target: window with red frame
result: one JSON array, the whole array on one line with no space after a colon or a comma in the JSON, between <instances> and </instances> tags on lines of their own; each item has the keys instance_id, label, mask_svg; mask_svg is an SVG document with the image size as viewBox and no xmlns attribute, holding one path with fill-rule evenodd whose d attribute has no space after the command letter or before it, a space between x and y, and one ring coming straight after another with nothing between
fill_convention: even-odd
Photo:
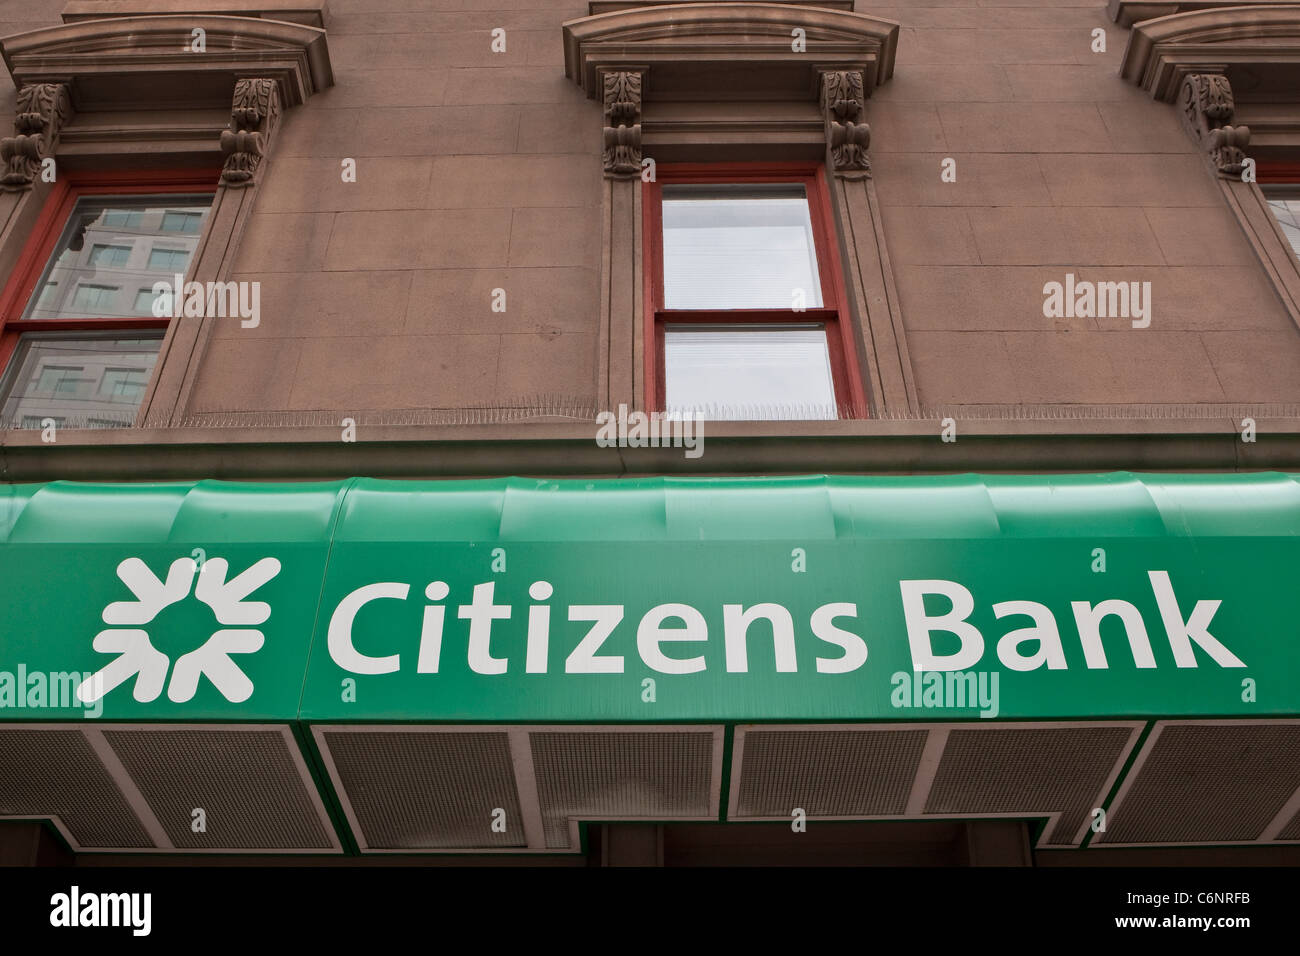
<instances>
[{"instance_id":1,"label":"window with red frame","mask_svg":"<svg viewBox=\"0 0 1300 956\"><path fill-rule=\"evenodd\" d=\"M864 415L865 402L858 375L824 174L821 166L747 164L731 166L658 166L655 182L645 184L647 360L650 407L674 415L700 414L714 420L831 419Z\"/></svg>"},{"instance_id":2,"label":"window with red frame","mask_svg":"<svg viewBox=\"0 0 1300 956\"><path fill-rule=\"evenodd\" d=\"M1257 172L1257 178L1268 206L1281 227L1283 233L1296 255L1300 260L1300 163L1260 163Z\"/></svg>"},{"instance_id":3,"label":"window with red frame","mask_svg":"<svg viewBox=\"0 0 1300 956\"><path fill-rule=\"evenodd\" d=\"M216 173L85 177L56 185L0 300L0 428L41 428L48 419L61 427L124 427L132 424L147 387L172 310L168 294L155 295L155 283L173 284L189 269L213 200Z\"/></svg>"}]
</instances>

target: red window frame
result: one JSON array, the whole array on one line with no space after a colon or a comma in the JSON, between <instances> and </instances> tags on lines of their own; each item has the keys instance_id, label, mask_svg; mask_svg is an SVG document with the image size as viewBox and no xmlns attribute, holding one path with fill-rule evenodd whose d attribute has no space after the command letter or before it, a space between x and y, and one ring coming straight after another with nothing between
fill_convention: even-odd
<instances>
[{"instance_id":1,"label":"red window frame","mask_svg":"<svg viewBox=\"0 0 1300 956\"><path fill-rule=\"evenodd\" d=\"M1256 181L1261 184L1272 185L1285 185L1300 184L1300 162L1290 162L1258 161L1256 168Z\"/></svg>"},{"instance_id":2,"label":"red window frame","mask_svg":"<svg viewBox=\"0 0 1300 956\"><path fill-rule=\"evenodd\" d=\"M643 183L644 319L646 407L654 411L665 410L664 328L666 323L822 323L825 328L839 418L866 418L866 400L858 366L824 166L819 163L739 163L735 164L662 164L657 167L655 181ZM685 310L664 308L662 188L665 184L727 184L782 183L803 185L808 200L823 306L796 312L792 309Z\"/></svg>"},{"instance_id":3,"label":"red window frame","mask_svg":"<svg viewBox=\"0 0 1300 956\"><path fill-rule=\"evenodd\" d=\"M78 200L85 196L141 195L217 192L220 170L206 169L130 171L70 174L62 177L54 184L9 278L0 294L0 379L7 373L21 334L32 332L87 332L129 330L166 330L171 320L167 317L21 319L22 314Z\"/></svg>"}]
</instances>

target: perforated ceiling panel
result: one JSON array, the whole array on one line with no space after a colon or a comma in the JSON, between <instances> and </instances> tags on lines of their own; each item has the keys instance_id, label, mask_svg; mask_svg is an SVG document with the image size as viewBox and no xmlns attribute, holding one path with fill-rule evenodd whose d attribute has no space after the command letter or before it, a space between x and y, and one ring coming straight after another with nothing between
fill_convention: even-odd
<instances>
[{"instance_id":1,"label":"perforated ceiling panel","mask_svg":"<svg viewBox=\"0 0 1300 956\"><path fill-rule=\"evenodd\" d=\"M1300 811L1298 811L1290 817L1278 834L1277 839L1283 841L1300 841Z\"/></svg>"},{"instance_id":2,"label":"perforated ceiling panel","mask_svg":"<svg viewBox=\"0 0 1300 956\"><path fill-rule=\"evenodd\" d=\"M1039 844L1074 845L1081 840L1091 808L1100 806L1139 737L1140 723L995 723L982 721L956 724L741 725L736 730L729 819L788 820L797 808L810 818L841 819L921 818L926 816L1046 819L1048 823Z\"/></svg>"},{"instance_id":3,"label":"perforated ceiling panel","mask_svg":"<svg viewBox=\"0 0 1300 956\"><path fill-rule=\"evenodd\" d=\"M926 814L998 814L1019 813L1058 817L1040 839L1040 845L1069 845L1075 843L1093 808L1100 807L1119 764L1136 738L1134 725L1064 726L1047 726L1007 729L994 726L951 730L925 804Z\"/></svg>"},{"instance_id":4,"label":"perforated ceiling panel","mask_svg":"<svg viewBox=\"0 0 1300 956\"><path fill-rule=\"evenodd\" d=\"M0 816L49 816L59 821L73 844L85 848L149 848L154 844L80 729L47 729L21 728L0 725Z\"/></svg>"},{"instance_id":5,"label":"perforated ceiling panel","mask_svg":"<svg viewBox=\"0 0 1300 956\"><path fill-rule=\"evenodd\" d=\"M743 768L732 810L733 817L788 818L795 807L809 815L830 817L896 815L904 812L928 734L924 729L888 730L882 728L843 730L770 730L749 728L743 735Z\"/></svg>"},{"instance_id":6,"label":"perforated ceiling panel","mask_svg":"<svg viewBox=\"0 0 1300 956\"><path fill-rule=\"evenodd\" d=\"M571 824L586 819L614 819L691 820L716 819L718 783L717 748L721 736L709 727L696 730L667 731L650 729L628 732L555 731L530 733L547 848L577 849Z\"/></svg>"},{"instance_id":7,"label":"perforated ceiling panel","mask_svg":"<svg viewBox=\"0 0 1300 956\"><path fill-rule=\"evenodd\" d=\"M1152 732L1109 812L1107 830L1093 841L1100 846L1163 843L1220 843L1255 841L1278 832L1277 839L1296 839L1294 828L1282 829L1294 813L1292 800L1300 784L1300 721L1236 721L1160 722Z\"/></svg>"},{"instance_id":8,"label":"perforated ceiling panel","mask_svg":"<svg viewBox=\"0 0 1300 956\"><path fill-rule=\"evenodd\" d=\"M369 850L397 850L468 848L519 848L526 844L508 736L503 732L443 732L426 728L353 730L349 728L330 728L318 734L328 750L357 828L358 844Z\"/></svg>"},{"instance_id":9,"label":"perforated ceiling panel","mask_svg":"<svg viewBox=\"0 0 1300 956\"><path fill-rule=\"evenodd\" d=\"M252 724L159 725L95 723L0 725L0 817L49 818L74 851L199 852L342 852L340 844L290 729L284 725Z\"/></svg>"},{"instance_id":10,"label":"perforated ceiling panel","mask_svg":"<svg viewBox=\"0 0 1300 956\"><path fill-rule=\"evenodd\" d=\"M149 806L174 847L192 850L330 850L334 844L315 791L304 778L303 770L295 760L298 751L286 729L148 727L122 730L105 728L104 735Z\"/></svg>"},{"instance_id":11,"label":"perforated ceiling panel","mask_svg":"<svg viewBox=\"0 0 1300 956\"><path fill-rule=\"evenodd\" d=\"M536 726L524 727L406 725L314 726L313 733L334 787L361 850L373 853L432 852L581 852L580 823L589 820L716 820L722 763L723 728L711 726L602 727Z\"/></svg>"}]
</instances>

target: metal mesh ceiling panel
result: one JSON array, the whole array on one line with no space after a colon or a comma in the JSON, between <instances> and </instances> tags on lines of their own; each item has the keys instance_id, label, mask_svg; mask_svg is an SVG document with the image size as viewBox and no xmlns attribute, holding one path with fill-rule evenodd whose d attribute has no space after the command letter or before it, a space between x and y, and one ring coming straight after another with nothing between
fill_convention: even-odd
<instances>
[{"instance_id":1,"label":"metal mesh ceiling panel","mask_svg":"<svg viewBox=\"0 0 1300 956\"><path fill-rule=\"evenodd\" d=\"M1297 812L1289 821L1278 834L1277 839L1283 841L1300 841L1300 812Z\"/></svg>"},{"instance_id":2,"label":"metal mesh ceiling panel","mask_svg":"<svg viewBox=\"0 0 1300 956\"><path fill-rule=\"evenodd\" d=\"M1173 723L1163 725L1154 741L1149 741L1139 765L1130 772L1131 784L1110 809L1107 831L1096 839L1102 844L1244 842L1258 839L1300 785L1300 723L1250 723L1237 721L1218 723Z\"/></svg>"},{"instance_id":3,"label":"metal mesh ceiling panel","mask_svg":"<svg viewBox=\"0 0 1300 956\"><path fill-rule=\"evenodd\" d=\"M80 846L99 848L151 848L153 843L80 730L0 728L0 815L57 815Z\"/></svg>"},{"instance_id":4,"label":"metal mesh ceiling panel","mask_svg":"<svg viewBox=\"0 0 1300 956\"><path fill-rule=\"evenodd\" d=\"M732 811L736 817L787 817L798 807L810 816L866 816L903 814L927 737L926 730L775 730L749 729L745 733L738 801Z\"/></svg>"},{"instance_id":5,"label":"metal mesh ceiling panel","mask_svg":"<svg viewBox=\"0 0 1300 956\"><path fill-rule=\"evenodd\" d=\"M330 730L321 733L361 832L357 836L366 849L427 849L521 847L526 845L508 736L505 732L371 731ZM493 810L505 809L505 832L493 831Z\"/></svg>"},{"instance_id":6,"label":"metal mesh ceiling panel","mask_svg":"<svg viewBox=\"0 0 1300 956\"><path fill-rule=\"evenodd\" d=\"M1133 730L1127 725L1116 726L1007 729L952 729L925 804L925 813L1023 813L1029 815L1061 814L1057 823L1044 837L1043 844L1072 845L1076 833L1104 796L1103 786L1125 752Z\"/></svg>"},{"instance_id":7,"label":"metal mesh ceiling panel","mask_svg":"<svg viewBox=\"0 0 1300 956\"><path fill-rule=\"evenodd\" d=\"M142 793L168 837L178 849L271 849L332 849L334 845L319 816L317 806L291 756L283 733L275 729L104 729L104 735ZM193 832L194 809L203 809L207 832Z\"/></svg>"},{"instance_id":8,"label":"metal mesh ceiling panel","mask_svg":"<svg viewBox=\"0 0 1300 956\"><path fill-rule=\"evenodd\" d=\"M711 818L712 773L715 735L712 731L638 731L634 732L532 732L530 738L547 848L572 849L568 819L644 819L672 820Z\"/></svg>"}]
</instances>

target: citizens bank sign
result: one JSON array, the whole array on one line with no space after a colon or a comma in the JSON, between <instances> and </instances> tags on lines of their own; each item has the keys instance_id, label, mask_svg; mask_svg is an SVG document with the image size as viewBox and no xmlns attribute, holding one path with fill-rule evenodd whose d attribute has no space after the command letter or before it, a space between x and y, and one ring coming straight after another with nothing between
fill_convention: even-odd
<instances>
[{"instance_id":1,"label":"citizens bank sign","mask_svg":"<svg viewBox=\"0 0 1300 956\"><path fill-rule=\"evenodd\" d=\"M687 482L693 493L663 507L662 482L526 483L527 494L512 502L500 483L343 483L258 489L261 500L241 502L242 485L211 501L212 482L163 500L196 507L194 519L168 513L166 541L80 540L24 533L19 519L0 543L0 570L8 584L0 648L0 721L82 718L92 702L100 719L495 722L854 721L1133 717L1269 716L1300 713L1300 642L1291 597L1300 537L1260 523L1248 534L1174 535L1131 517L1079 525L1035 526L1036 534L974 533L970 516L921 515L912 535L896 506L829 523L810 508L800 481ZM6 704L6 678L22 674L76 673L76 701L64 695L37 702L11 679L14 703ZM969 678L969 696L930 693L945 677ZM227 523L242 503L250 518L238 528Z\"/></svg>"},{"instance_id":2,"label":"citizens bank sign","mask_svg":"<svg viewBox=\"0 0 1300 956\"><path fill-rule=\"evenodd\" d=\"M684 675L705 672L711 664L730 674L749 674L751 642L764 648L756 667L778 673L798 673L801 663L819 674L849 674L867 665L869 654L863 611L855 600L824 603L799 622L784 603L722 604L711 616L722 621L720 642L700 608L687 603L660 603L629 622L625 604L570 604L556 607L554 586L546 580L531 583L527 607L497 602L495 581L474 584L469 603L447 605L451 590L444 580L427 584L417 641L394 635L393 646L416 646L406 663L418 674L439 674L446 644L455 643L459 665L478 675L507 675L512 666L530 674L548 674L553 666L567 674L624 674L631 668L646 673ZM972 592L956 580L904 580L897 583L913 672L999 667L1019 672L1070 667L1057 618L1049 606L1030 600L1002 601L990 608L995 618L1028 621L1029 625L1008 630L996 642L996 661L986 661L993 644L969 620L976 604ZM1208 631L1221 600L1197 600L1185 617L1167 571L1146 573L1174 666L1193 669L1201 664L1193 647L1201 649L1205 660L1221 667L1242 668L1247 666ZM1110 668L1101 628L1108 616L1116 619L1128 646L1120 654L1135 668L1158 668L1145 618L1137 606L1122 599L1070 601L1074 637L1087 669ZM329 656L340 669L358 675L390 674L402 670L402 653L374 657L358 651L353 631L357 616L373 601L408 601L412 587L403 581L367 584L346 595L331 614L327 637ZM494 623L527 620L523 641L499 632L494 645ZM582 625L566 628L556 655L552 651L551 620L556 610L560 620ZM445 641L449 609L464 624L454 641ZM636 658L630 666L625 654L610 651L635 644ZM926 610L931 597L948 608L936 614ZM936 643L954 643L954 652L938 653Z\"/></svg>"}]
</instances>

